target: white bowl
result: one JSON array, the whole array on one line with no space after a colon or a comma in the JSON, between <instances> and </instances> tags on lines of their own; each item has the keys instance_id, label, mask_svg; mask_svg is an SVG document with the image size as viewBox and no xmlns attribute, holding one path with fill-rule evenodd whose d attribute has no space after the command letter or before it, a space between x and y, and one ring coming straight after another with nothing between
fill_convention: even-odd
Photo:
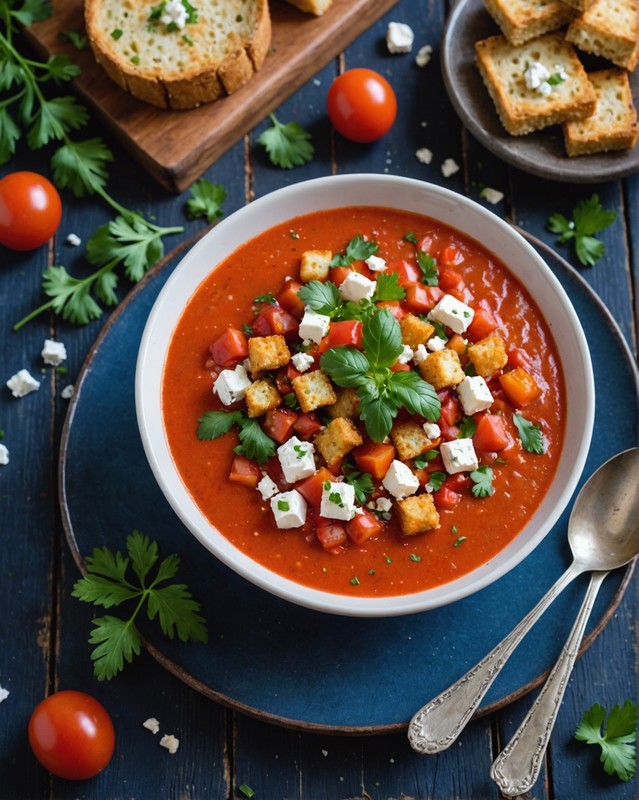
<instances>
[{"instance_id":1,"label":"white bowl","mask_svg":"<svg viewBox=\"0 0 639 800\"><path fill-rule=\"evenodd\" d=\"M486 587L520 563L549 533L568 504L583 469L589 447L593 425L595 398L593 375L588 348L580 322L563 288L540 256L511 226L477 203L444 188L416 180L393 176L360 174L325 177L285 187L255 201L223 220L187 253L169 279L155 302L146 325L138 354L135 385L138 424L147 458L163 493L185 526L221 561L253 583L278 596L312 609L346 615L380 617L419 612L453 602ZM562 363L566 387L567 417L564 444L555 477L541 505L518 536L489 562L458 579L435 588L412 594L379 598L338 595L303 586L268 570L232 545L205 517L189 494L176 469L165 436L161 407L161 389L164 361L174 329L187 302L215 265L231 254L239 244L286 220L317 210L359 205L402 209L434 218L478 241L495 254L526 287L536 301L552 331Z\"/></svg>"}]
</instances>

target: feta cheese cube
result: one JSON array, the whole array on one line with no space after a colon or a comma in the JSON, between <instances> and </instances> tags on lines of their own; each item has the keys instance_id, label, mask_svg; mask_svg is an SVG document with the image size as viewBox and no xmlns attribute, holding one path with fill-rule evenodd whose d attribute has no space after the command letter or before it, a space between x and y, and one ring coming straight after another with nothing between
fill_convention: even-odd
<instances>
[{"instance_id":1,"label":"feta cheese cube","mask_svg":"<svg viewBox=\"0 0 639 800\"><path fill-rule=\"evenodd\" d=\"M415 60L416 65L421 68L425 67L430 62L433 50L433 46L426 44L419 49L416 55Z\"/></svg>"},{"instance_id":2,"label":"feta cheese cube","mask_svg":"<svg viewBox=\"0 0 639 800\"><path fill-rule=\"evenodd\" d=\"M69 233L66 238L66 242L70 245L76 247L81 244L81 238L74 233Z\"/></svg>"},{"instance_id":3,"label":"feta cheese cube","mask_svg":"<svg viewBox=\"0 0 639 800\"><path fill-rule=\"evenodd\" d=\"M465 414L470 416L484 410L488 409L493 403L493 397L488 387L484 378L480 376L466 376L462 382L457 385L457 392Z\"/></svg>"},{"instance_id":4,"label":"feta cheese cube","mask_svg":"<svg viewBox=\"0 0 639 800\"><path fill-rule=\"evenodd\" d=\"M74 393L74 385L70 384L61 389L60 395L62 399L69 400L73 397Z\"/></svg>"},{"instance_id":5,"label":"feta cheese cube","mask_svg":"<svg viewBox=\"0 0 639 800\"><path fill-rule=\"evenodd\" d=\"M268 500L280 491L276 483L265 473L262 478L257 484L256 488L260 493L263 500Z\"/></svg>"},{"instance_id":6,"label":"feta cheese cube","mask_svg":"<svg viewBox=\"0 0 639 800\"><path fill-rule=\"evenodd\" d=\"M447 340L442 338L438 336L433 336L428 340L427 345L428 350L432 351L432 352L444 350Z\"/></svg>"},{"instance_id":7,"label":"feta cheese cube","mask_svg":"<svg viewBox=\"0 0 639 800\"><path fill-rule=\"evenodd\" d=\"M355 495L353 486L345 482L336 482L326 481L323 485L320 509L320 515L327 518L349 521L357 514L357 508L355 504Z\"/></svg>"},{"instance_id":8,"label":"feta cheese cube","mask_svg":"<svg viewBox=\"0 0 639 800\"><path fill-rule=\"evenodd\" d=\"M289 439L277 449L278 458L286 481L291 484L313 475L316 470L314 455L315 451L314 445L310 442L301 441L298 437L294 436Z\"/></svg>"},{"instance_id":9,"label":"feta cheese cube","mask_svg":"<svg viewBox=\"0 0 639 800\"><path fill-rule=\"evenodd\" d=\"M291 359L292 363L299 372L306 372L314 363L314 358L308 354L303 352L299 352L294 354Z\"/></svg>"},{"instance_id":10,"label":"feta cheese cube","mask_svg":"<svg viewBox=\"0 0 639 800\"><path fill-rule=\"evenodd\" d=\"M0 686L0 703L7 699L10 693L9 690L6 689Z\"/></svg>"},{"instance_id":11,"label":"feta cheese cube","mask_svg":"<svg viewBox=\"0 0 639 800\"><path fill-rule=\"evenodd\" d=\"M435 423L427 422L423 424L423 429L425 433L429 440L433 441L437 439L441 436L441 431L440 426Z\"/></svg>"},{"instance_id":12,"label":"feta cheese cube","mask_svg":"<svg viewBox=\"0 0 639 800\"><path fill-rule=\"evenodd\" d=\"M425 147L423 147L418 149L415 153L417 160L421 163L426 164L430 164L432 160L433 154L431 150Z\"/></svg>"},{"instance_id":13,"label":"feta cheese cube","mask_svg":"<svg viewBox=\"0 0 639 800\"><path fill-rule=\"evenodd\" d=\"M145 720L142 724L144 728L150 731L154 734L158 733L160 729L159 721L156 718L152 717Z\"/></svg>"},{"instance_id":14,"label":"feta cheese cube","mask_svg":"<svg viewBox=\"0 0 639 800\"><path fill-rule=\"evenodd\" d=\"M418 479L406 464L398 460L394 460L382 481L383 485L390 494L399 499L412 495L418 490L420 484Z\"/></svg>"},{"instance_id":15,"label":"feta cheese cube","mask_svg":"<svg viewBox=\"0 0 639 800\"><path fill-rule=\"evenodd\" d=\"M446 158L441 167L441 171L443 176L447 178L458 172L460 168L453 158Z\"/></svg>"},{"instance_id":16,"label":"feta cheese cube","mask_svg":"<svg viewBox=\"0 0 639 800\"><path fill-rule=\"evenodd\" d=\"M374 272L382 272L387 269L387 265L386 260L374 254L365 259L365 262L369 269Z\"/></svg>"},{"instance_id":17,"label":"feta cheese cube","mask_svg":"<svg viewBox=\"0 0 639 800\"><path fill-rule=\"evenodd\" d=\"M177 752L179 745L179 739L172 734L164 734L159 743L160 745L168 750L170 754L174 754Z\"/></svg>"},{"instance_id":18,"label":"feta cheese cube","mask_svg":"<svg viewBox=\"0 0 639 800\"><path fill-rule=\"evenodd\" d=\"M242 365L237 365L234 370L226 369L221 371L213 387L213 393L217 394L223 404L229 406L245 398L246 390L251 384L251 381L245 369Z\"/></svg>"},{"instance_id":19,"label":"feta cheese cube","mask_svg":"<svg viewBox=\"0 0 639 800\"><path fill-rule=\"evenodd\" d=\"M270 503L277 527L280 529L289 529L301 527L305 523L307 510L307 504L305 498L296 490L294 489L289 491L278 494L271 498Z\"/></svg>"},{"instance_id":20,"label":"feta cheese cube","mask_svg":"<svg viewBox=\"0 0 639 800\"><path fill-rule=\"evenodd\" d=\"M64 344L50 339L45 339L43 348L41 354L45 364L55 366L59 366L67 357L67 352Z\"/></svg>"},{"instance_id":21,"label":"feta cheese cube","mask_svg":"<svg viewBox=\"0 0 639 800\"><path fill-rule=\"evenodd\" d=\"M416 364L420 364L427 358L428 354L427 350L424 344L419 344L413 354L413 359Z\"/></svg>"},{"instance_id":22,"label":"feta cheese cube","mask_svg":"<svg viewBox=\"0 0 639 800\"><path fill-rule=\"evenodd\" d=\"M542 83L546 81L550 77L550 73L546 67L541 62L533 61L524 72L523 75L526 86L529 89L539 89Z\"/></svg>"},{"instance_id":23,"label":"feta cheese cube","mask_svg":"<svg viewBox=\"0 0 639 800\"><path fill-rule=\"evenodd\" d=\"M0 465L7 465L9 462L9 450L4 444L0 443Z\"/></svg>"},{"instance_id":24,"label":"feta cheese cube","mask_svg":"<svg viewBox=\"0 0 639 800\"><path fill-rule=\"evenodd\" d=\"M488 187L484 187L480 193L480 197L484 199L488 202L494 205L500 202L504 197L504 193L498 190Z\"/></svg>"},{"instance_id":25,"label":"feta cheese cube","mask_svg":"<svg viewBox=\"0 0 639 800\"><path fill-rule=\"evenodd\" d=\"M379 497L375 502L375 509L380 512L389 512L392 507L392 503L389 498L383 497Z\"/></svg>"},{"instance_id":26,"label":"feta cheese cube","mask_svg":"<svg viewBox=\"0 0 639 800\"><path fill-rule=\"evenodd\" d=\"M474 311L471 307L460 301L452 295L446 293L438 302L428 315L430 319L439 322L453 330L455 333L462 334L467 330L473 319L474 315Z\"/></svg>"},{"instance_id":27,"label":"feta cheese cube","mask_svg":"<svg viewBox=\"0 0 639 800\"><path fill-rule=\"evenodd\" d=\"M316 343L320 343L322 339L328 332L330 324L330 317L314 312L311 308L306 308L299 327L299 336L304 340L309 340Z\"/></svg>"},{"instance_id":28,"label":"feta cheese cube","mask_svg":"<svg viewBox=\"0 0 639 800\"><path fill-rule=\"evenodd\" d=\"M389 52L394 54L401 53L407 53L411 51L414 40L414 33L410 26L404 23L396 22L389 22L386 37L387 48Z\"/></svg>"},{"instance_id":29,"label":"feta cheese cube","mask_svg":"<svg viewBox=\"0 0 639 800\"><path fill-rule=\"evenodd\" d=\"M339 288L339 293L344 300L358 303L364 299L370 299L376 291L376 282L369 279L357 272L351 271L347 277L342 283Z\"/></svg>"},{"instance_id":30,"label":"feta cheese cube","mask_svg":"<svg viewBox=\"0 0 639 800\"><path fill-rule=\"evenodd\" d=\"M6 386L11 390L12 394L15 398L21 398L34 391L38 390L41 383L31 376L27 369L21 369L6 382Z\"/></svg>"},{"instance_id":31,"label":"feta cheese cube","mask_svg":"<svg viewBox=\"0 0 639 800\"><path fill-rule=\"evenodd\" d=\"M478 467L478 461L471 438L462 438L447 442L443 442L440 447L440 452L446 471L450 474L454 474L467 471L475 471Z\"/></svg>"}]
</instances>

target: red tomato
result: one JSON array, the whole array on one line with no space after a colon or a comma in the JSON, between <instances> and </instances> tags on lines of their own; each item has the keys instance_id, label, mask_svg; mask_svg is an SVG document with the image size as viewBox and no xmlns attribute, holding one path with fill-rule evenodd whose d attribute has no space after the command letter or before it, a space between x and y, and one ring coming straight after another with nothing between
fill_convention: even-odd
<instances>
[{"instance_id":1,"label":"red tomato","mask_svg":"<svg viewBox=\"0 0 639 800\"><path fill-rule=\"evenodd\" d=\"M105 768L112 757L115 741L114 728L109 714L98 701L83 692L68 690L52 694L36 707L29 722L28 732L30 744L37 759L48 771L60 777L71 780L82 780L95 776Z\"/></svg>"},{"instance_id":2,"label":"red tomato","mask_svg":"<svg viewBox=\"0 0 639 800\"><path fill-rule=\"evenodd\" d=\"M210 347L210 351L216 363L221 366L226 367L233 367L248 356L248 343L246 335L240 330L230 326Z\"/></svg>"},{"instance_id":3,"label":"red tomato","mask_svg":"<svg viewBox=\"0 0 639 800\"><path fill-rule=\"evenodd\" d=\"M273 439L278 443L283 443L293 435L293 427L298 418L298 414L290 408L275 408L266 412L263 425L264 431Z\"/></svg>"},{"instance_id":4,"label":"red tomato","mask_svg":"<svg viewBox=\"0 0 639 800\"><path fill-rule=\"evenodd\" d=\"M347 539L345 525L343 522L319 517L316 530L317 537L324 549L336 555L342 552L342 548L346 543Z\"/></svg>"},{"instance_id":5,"label":"red tomato","mask_svg":"<svg viewBox=\"0 0 639 800\"><path fill-rule=\"evenodd\" d=\"M347 523L347 532L352 541L357 545L360 545L383 530L384 524L377 516L367 509L364 509L362 513L357 515Z\"/></svg>"},{"instance_id":6,"label":"red tomato","mask_svg":"<svg viewBox=\"0 0 639 800\"><path fill-rule=\"evenodd\" d=\"M498 451L504 449L509 443L509 438L504 425L503 418L494 414L486 414L479 419L473 439L475 447L482 452Z\"/></svg>"},{"instance_id":7,"label":"red tomato","mask_svg":"<svg viewBox=\"0 0 639 800\"><path fill-rule=\"evenodd\" d=\"M233 460L229 476L229 480L246 486L255 489L262 476L261 469L256 463L241 455L236 455Z\"/></svg>"},{"instance_id":8,"label":"red tomato","mask_svg":"<svg viewBox=\"0 0 639 800\"><path fill-rule=\"evenodd\" d=\"M327 97L327 109L329 118L335 129L347 139L357 142L372 142L384 136L391 128L395 120L397 112L397 103L394 91L386 79L376 72L365 68L356 68L347 71L336 78L329 90Z\"/></svg>"},{"instance_id":9,"label":"red tomato","mask_svg":"<svg viewBox=\"0 0 639 800\"><path fill-rule=\"evenodd\" d=\"M355 320L345 320L331 323L327 339L328 349L349 345L361 350L363 347L363 325L361 321Z\"/></svg>"},{"instance_id":10,"label":"red tomato","mask_svg":"<svg viewBox=\"0 0 639 800\"><path fill-rule=\"evenodd\" d=\"M46 243L56 232L61 221L62 209L60 197L55 187L44 177L36 173L25 171L10 173L0 181L0 243L14 250L30 250L35 249Z\"/></svg>"}]
</instances>

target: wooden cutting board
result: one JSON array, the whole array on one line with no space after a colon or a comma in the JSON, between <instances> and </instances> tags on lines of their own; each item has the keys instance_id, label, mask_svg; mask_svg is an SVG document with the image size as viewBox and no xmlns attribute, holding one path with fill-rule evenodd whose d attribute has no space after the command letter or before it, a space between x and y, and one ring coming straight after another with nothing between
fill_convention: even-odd
<instances>
[{"instance_id":1,"label":"wooden cutting board","mask_svg":"<svg viewBox=\"0 0 639 800\"><path fill-rule=\"evenodd\" d=\"M28 28L25 33L36 49L43 54L66 53L83 71L74 83L79 94L95 111L119 141L148 172L169 190L179 192L186 188L228 149L339 53L355 38L393 6L399 0L335 0L322 17L316 17L303 13L281 0L273 0L271 7L273 33L271 51L262 69L239 91L216 102L188 111L168 111L151 106L133 98L112 82L94 59L90 48L80 51L59 39L60 33L67 31L84 31L82 0L53 0L51 17Z\"/></svg>"}]
</instances>

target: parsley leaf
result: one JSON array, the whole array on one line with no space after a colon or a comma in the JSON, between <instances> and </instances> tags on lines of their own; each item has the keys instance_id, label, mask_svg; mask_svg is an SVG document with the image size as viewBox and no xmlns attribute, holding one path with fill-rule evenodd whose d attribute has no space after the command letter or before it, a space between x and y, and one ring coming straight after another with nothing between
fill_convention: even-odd
<instances>
[{"instance_id":1,"label":"parsley leaf","mask_svg":"<svg viewBox=\"0 0 639 800\"><path fill-rule=\"evenodd\" d=\"M330 267L345 266L350 266L355 260L365 260L378 251L378 246L374 241L366 240L362 234L358 234L349 241L344 253L339 253L334 256L330 263Z\"/></svg>"},{"instance_id":2,"label":"parsley leaf","mask_svg":"<svg viewBox=\"0 0 639 800\"><path fill-rule=\"evenodd\" d=\"M11 9L9 13L13 17L23 25L28 26L35 22L47 19L52 13L52 9L48 0L25 0L18 10ZM12 2L10 6L14 5Z\"/></svg>"},{"instance_id":3,"label":"parsley leaf","mask_svg":"<svg viewBox=\"0 0 639 800\"><path fill-rule=\"evenodd\" d=\"M353 486L355 493L355 498L358 503L363 505L375 490L371 475L366 472L361 472L354 470L344 472L344 477L346 482Z\"/></svg>"},{"instance_id":4,"label":"parsley leaf","mask_svg":"<svg viewBox=\"0 0 639 800\"><path fill-rule=\"evenodd\" d=\"M606 728L602 734L602 727L606 714L606 708L596 703L584 713L575 733L575 739L600 746L601 750L600 758L605 772L609 775L615 774L624 782L631 780L636 772L636 747L633 743L637 740L637 705L626 699L623 706L615 705L610 712Z\"/></svg>"},{"instance_id":5,"label":"parsley leaf","mask_svg":"<svg viewBox=\"0 0 639 800\"><path fill-rule=\"evenodd\" d=\"M439 490L443 484L446 479L446 473L439 471L435 471L429 474L429 481L426 487L428 490L434 492Z\"/></svg>"},{"instance_id":6,"label":"parsley leaf","mask_svg":"<svg viewBox=\"0 0 639 800\"><path fill-rule=\"evenodd\" d=\"M470 473L470 478L473 482L472 492L473 496L482 498L484 497L491 496L494 492L494 487L492 486L492 482L494 475L492 468L484 465L475 470Z\"/></svg>"},{"instance_id":7,"label":"parsley leaf","mask_svg":"<svg viewBox=\"0 0 639 800\"><path fill-rule=\"evenodd\" d=\"M580 263L586 266L593 266L605 253L605 244L593 236L613 223L617 216L616 212L603 209L599 201L599 196L595 193L589 199L580 201L576 206L573 212L573 220L568 220L564 215L557 213L551 215L548 220L547 226L550 231L559 235L558 243L562 244L574 239L575 251Z\"/></svg>"},{"instance_id":8,"label":"parsley leaf","mask_svg":"<svg viewBox=\"0 0 639 800\"><path fill-rule=\"evenodd\" d=\"M519 436L523 449L529 452L542 455L545 451L542 434L540 427L535 425L521 415L515 413L513 416L513 421L518 430Z\"/></svg>"},{"instance_id":9,"label":"parsley leaf","mask_svg":"<svg viewBox=\"0 0 639 800\"><path fill-rule=\"evenodd\" d=\"M206 218L207 222L211 223L223 216L223 212L221 207L227 196L225 188L220 184L213 184L205 178L201 178L193 183L190 189L191 196L187 201L185 208L187 219L195 219L201 217Z\"/></svg>"},{"instance_id":10,"label":"parsley leaf","mask_svg":"<svg viewBox=\"0 0 639 800\"><path fill-rule=\"evenodd\" d=\"M204 413L202 417L198 419L199 424L197 435L200 441L215 439L231 430L234 424L239 427L239 436L240 444L234 448L234 452L239 455L243 455L262 464L275 455L275 443L270 437L266 435L256 419L246 418L242 412L213 411Z\"/></svg>"},{"instance_id":11,"label":"parsley leaf","mask_svg":"<svg viewBox=\"0 0 639 800\"><path fill-rule=\"evenodd\" d=\"M459 432L456 438L471 438L475 433L477 428L477 424L476 420L472 417L464 417L459 427Z\"/></svg>"},{"instance_id":12,"label":"parsley leaf","mask_svg":"<svg viewBox=\"0 0 639 800\"><path fill-rule=\"evenodd\" d=\"M234 424L240 424L242 417L241 412L237 411L232 412L222 411L215 411L211 412L205 412L203 416L198 419L199 425L197 433L199 441L215 439L231 430Z\"/></svg>"},{"instance_id":13,"label":"parsley leaf","mask_svg":"<svg viewBox=\"0 0 639 800\"><path fill-rule=\"evenodd\" d=\"M314 153L314 148L311 135L296 122L281 123L272 112L269 116L274 126L263 131L258 139L259 143L265 147L270 160L274 165L283 168L291 168L302 165L312 160Z\"/></svg>"},{"instance_id":14,"label":"parsley leaf","mask_svg":"<svg viewBox=\"0 0 639 800\"><path fill-rule=\"evenodd\" d=\"M127 538L127 558L118 551L114 554L106 547L94 548L92 556L87 557L87 575L75 583L72 596L84 601L107 608L118 606L127 601L136 600L135 610L127 620L109 615L94 619L89 642L96 645L91 656L94 663L94 673L98 680L111 679L140 652L141 638L134 621L146 602L149 621L157 616L163 633L173 640L176 632L181 641L207 642L206 622L200 614L200 605L196 602L184 584L161 585L175 577L180 563L177 555L170 555L157 565L155 577L148 582L148 577L159 560L158 545L138 531L134 531ZM129 573L130 568L136 576L137 584Z\"/></svg>"},{"instance_id":15,"label":"parsley leaf","mask_svg":"<svg viewBox=\"0 0 639 800\"><path fill-rule=\"evenodd\" d=\"M396 273L385 273L383 272L378 274L376 281L376 289L373 298L373 302L382 301L387 301L400 300L406 297L406 293L403 287L399 285L399 275Z\"/></svg>"},{"instance_id":16,"label":"parsley leaf","mask_svg":"<svg viewBox=\"0 0 639 800\"><path fill-rule=\"evenodd\" d=\"M87 37L78 31L70 30L66 31L60 32L59 36L59 40L68 42L73 45L76 49L81 50L85 49L88 43Z\"/></svg>"},{"instance_id":17,"label":"parsley leaf","mask_svg":"<svg viewBox=\"0 0 639 800\"><path fill-rule=\"evenodd\" d=\"M421 282L429 286L438 286L439 282L439 273L437 267L437 260L423 251L419 250L417 254L417 263L422 272Z\"/></svg>"}]
</instances>

